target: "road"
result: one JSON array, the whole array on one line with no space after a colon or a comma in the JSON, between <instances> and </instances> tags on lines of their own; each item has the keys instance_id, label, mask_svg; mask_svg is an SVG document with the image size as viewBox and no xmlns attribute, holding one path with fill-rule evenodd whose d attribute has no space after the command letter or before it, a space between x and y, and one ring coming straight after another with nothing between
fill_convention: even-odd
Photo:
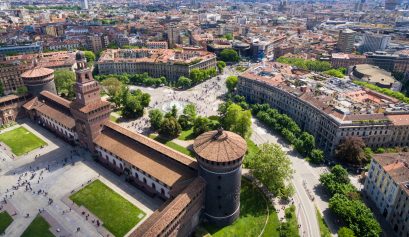
<instances>
[{"instance_id":1,"label":"road","mask_svg":"<svg viewBox=\"0 0 409 237\"><path fill-rule=\"evenodd\" d=\"M299 224L301 224L300 236L320 236L318 221L316 215L316 207L318 207L321 212L327 224L333 235L335 235L338 228L338 226L334 221L336 218L329 212L328 205L328 201L329 197L319 184L319 175L329 170L325 167L313 167L300 156L297 152L293 150L289 144L278 135L267 128L256 120L253 120L253 132L251 138L256 144L271 143L279 144L287 154L292 162L292 166L295 172L293 176L292 183L294 185L296 192L294 197L297 210ZM311 200L307 192L310 192L314 199L314 201ZM303 184L305 180L305 185Z\"/></svg>"}]
</instances>

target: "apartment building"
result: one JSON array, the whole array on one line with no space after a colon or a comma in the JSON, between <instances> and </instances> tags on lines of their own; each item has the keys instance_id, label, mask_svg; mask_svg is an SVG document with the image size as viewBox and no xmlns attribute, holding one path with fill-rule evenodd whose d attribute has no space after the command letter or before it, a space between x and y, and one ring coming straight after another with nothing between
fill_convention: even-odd
<instances>
[{"instance_id":1,"label":"apartment building","mask_svg":"<svg viewBox=\"0 0 409 237\"><path fill-rule=\"evenodd\" d=\"M352 136L362 137L366 145L374 149L381 147L409 146L409 105L387 96L361 87L354 84L350 81L324 77L314 74L305 74L287 65L271 62L257 65L239 76L238 89L238 94L245 96L248 101L256 103L267 103L279 111L288 115L295 120L302 129L307 131L315 137L317 145L329 156L334 156L336 147L342 139Z\"/></svg>"},{"instance_id":2,"label":"apartment building","mask_svg":"<svg viewBox=\"0 0 409 237\"><path fill-rule=\"evenodd\" d=\"M337 47L340 52L347 53L352 53L354 49L354 45L356 33L355 31L348 29L344 29L346 30L341 30L339 33L339 39L338 37Z\"/></svg>"},{"instance_id":3,"label":"apartment building","mask_svg":"<svg viewBox=\"0 0 409 237\"><path fill-rule=\"evenodd\" d=\"M375 204L384 217L391 225L396 235L404 237L409 237L409 153L391 153L389 154L376 154L371 161L370 167L364 185L364 192Z\"/></svg>"},{"instance_id":4,"label":"apartment building","mask_svg":"<svg viewBox=\"0 0 409 237\"><path fill-rule=\"evenodd\" d=\"M215 54L201 50L183 50L161 49L108 49L102 53L97 65L100 73L103 74L121 74L125 73L136 74L147 72L151 77L159 77L164 76L169 80L176 80L181 76L189 77L190 73L192 69L206 69L215 67L217 62Z\"/></svg>"}]
</instances>

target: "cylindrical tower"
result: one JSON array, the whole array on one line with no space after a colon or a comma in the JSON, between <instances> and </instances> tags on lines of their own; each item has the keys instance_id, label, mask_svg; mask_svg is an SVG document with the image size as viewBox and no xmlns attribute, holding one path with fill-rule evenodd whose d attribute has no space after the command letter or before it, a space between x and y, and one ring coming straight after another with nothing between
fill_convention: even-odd
<instances>
[{"instance_id":1,"label":"cylindrical tower","mask_svg":"<svg viewBox=\"0 0 409 237\"><path fill-rule=\"evenodd\" d=\"M194 142L193 147L197 155L197 160L199 164L199 174L207 183L206 189L205 208L204 214L209 221L219 226L225 226L231 224L239 217L240 209L241 166L247 149L247 145L245 140L237 134L219 129L220 130L203 133Z\"/></svg>"},{"instance_id":2,"label":"cylindrical tower","mask_svg":"<svg viewBox=\"0 0 409 237\"><path fill-rule=\"evenodd\" d=\"M46 90L55 94L57 93L54 81L54 70L46 68L40 67L35 63L34 68L27 71L22 74L21 76L25 86L27 87L29 93L35 96L39 95L43 90Z\"/></svg>"}]
</instances>

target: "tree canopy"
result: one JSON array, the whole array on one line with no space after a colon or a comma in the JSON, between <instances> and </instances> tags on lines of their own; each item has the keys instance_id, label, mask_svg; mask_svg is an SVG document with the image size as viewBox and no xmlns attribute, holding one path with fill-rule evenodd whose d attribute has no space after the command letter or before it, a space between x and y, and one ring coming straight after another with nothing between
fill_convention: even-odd
<instances>
[{"instance_id":1,"label":"tree canopy","mask_svg":"<svg viewBox=\"0 0 409 237\"><path fill-rule=\"evenodd\" d=\"M164 117L162 112L158 109L154 109L149 111L149 115L151 127L155 130L156 130L160 129L163 121L163 117Z\"/></svg>"},{"instance_id":2,"label":"tree canopy","mask_svg":"<svg viewBox=\"0 0 409 237\"><path fill-rule=\"evenodd\" d=\"M220 55L219 56L222 61L227 62L236 62L240 61L240 58L237 52L233 49L223 49L220 53Z\"/></svg>"},{"instance_id":3,"label":"tree canopy","mask_svg":"<svg viewBox=\"0 0 409 237\"><path fill-rule=\"evenodd\" d=\"M176 118L172 116L168 117L165 117L162 122L161 127L158 133L166 137L177 137L180 133L182 130L182 129Z\"/></svg>"},{"instance_id":4,"label":"tree canopy","mask_svg":"<svg viewBox=\"0 0 409 237\"><path fill-rule=\"evenodd\" d=\"M249 167L253 175L259 180L274 194L279 197L288 197L292 195L292 191L287 191L292 189L292 185L291 187L290 181L294 172L292 168L290 160L285 153L278 144L262 144L259 151L251 161L250 160Z\"/></svg>"},{"instance_id":5,"label":"tree canopy","mask_svg":"<svg viewBox=\"0 0 409 237\"><path fill-rule=\"evenodd\" d=\"M226 81L226 85L229 92L233 92L237 85L238 81L238 77L236 76L231 76L227 77Z\"/></svg>"},{"instance_id":6,"label":"tree canopy","mask_svg":"<svg viewBox=\"0 0 409 237\"><path fill-rule=\"evenodd\" d=\"M150 101L150 95L146 93L144 93L140 90L139 89L131 93L128 89L124 89L121 96L122 111L122 115L126 118L134 118L142 116L145 108L149 105Z\"/></svg>"},{"instance_id":7,"label":"tree canopy","mask_svg":"<svg viewBox=\"0 0 409 237\"><path fill-rule=\"evenodd\" d=\"M365 144L362 138L357 136L353 136L351 137L347 137L342 140L341 141L338 145L336 149L336 158L337 158L348 163L358 165L362 165L368 162L369 158L365 152L364 147L365 149Z\"/></svg>"},{"instance_id":8,"label":"tree canopy","mask_svg":"<svg viewBox=\"0 0 409 237\"><path fill-rule=\"evenodd\" d=\"M232 103L228 105L227 106L227 107L222 108L222 107L227 105L223 105L222 104L218 111L225 110L225 112L220 113L221 117L221 123L224 129L234 132L238 134L244 138L246 138L250 136L252 131L251 126L252 122L251 121L251 114L250 110L243 110L241 106L237 104Z\"/></svg>"},{"instance_id":9,"label":"tree canopy","mask_svg":"<svg viewBox=\"0 0 409 237\"><path fill-rule=\"evenodd\" d=\"M318 72L322 72L327 71L331 69L331 64L328 62L316 60L307 60L299 58L292 58L280 57L275 61L282 63L291 65L301 69L309 70Z\"/></svg>"},{"instance_id":10,"label":"tree canopy","mask_svg":"<svg viewBox=\"0 0 409 237\"><path fill-rule=\"evenodd\" d=\"M75 73L69 70L56 70L54 73L54 79L56 87L58 93L70 99L71 99L75 97L74 86L76 80L75 75Z\"/></svg>"}]
</instances>

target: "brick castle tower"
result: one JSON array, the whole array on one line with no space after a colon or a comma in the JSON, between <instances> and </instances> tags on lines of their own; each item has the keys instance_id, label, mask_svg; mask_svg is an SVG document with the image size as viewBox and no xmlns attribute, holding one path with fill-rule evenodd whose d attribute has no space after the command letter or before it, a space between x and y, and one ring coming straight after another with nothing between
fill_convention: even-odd
<instances>
[{"instance_id":1,"label":"brick castle tower","mask_svg":"<svg viewBox=\"0 0 409 237\"><path fill-rule=\"evenodd\" d=\"M77 98L71 103L71 112L75 120L78 137L81 146L85 147L91 151L94 151L94 147L93 140L100 134L104 122L108 120L111 112L111 107L109 102L101 100L100 91L100 87L97 81L95 81L90 70L86 64L86 59L84 53L79 50L76 55L77 66L76 73L76 83L74 86L74 90Z\"/></svg>"}]
</instances>

